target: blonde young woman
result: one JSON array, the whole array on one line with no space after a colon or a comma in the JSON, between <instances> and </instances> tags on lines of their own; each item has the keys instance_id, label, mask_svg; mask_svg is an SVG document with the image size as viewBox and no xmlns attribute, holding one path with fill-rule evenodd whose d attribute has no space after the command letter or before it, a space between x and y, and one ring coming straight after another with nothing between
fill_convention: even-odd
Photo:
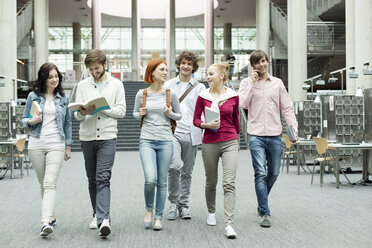
<instances>
[{"instance_id":1,"label":"blonde young woman","mask_svg":"<svg viewBox=\"0 0 372 248\"><path fill-rule=\"evenodd\" d=\"M139 120L143 119L143 123L140 138L139 149L145 180L144 190L146 209L146 214L144 220L144 227L147 229L153 228L153 230L162 230L161 220L163 215L167 192L167 177L173 154L173 138L170 119L176 120L180 120L182 116L180 111L179 102L176 94L170 91L170 107L166 107L166 89L163 85L166 80L167 71L167 67L165 62L161 60L151 60L147 66L145 74L145 83L151 84L147 89L146 106L142 109L143 94L144 90L140 90L136 96L133 116ZM152 223L153 208L155 207L154 223ZM156 205L154 207L154 197L155 198Z\"/></svg>"},{"instance_id":2,"label":"blonde young woman","mask_svg":"<svg viewBox=\"0 0 372 248\"><path fill-rule=\"evenodd\" d=\"M215 226L217 223L215 215L215 209L216 187L218 179L218 162L221 157L222 161L224 200L224 211L225 235L229 238L235 238L237 235L232 226L235 206L235 182L237 166L237 160L239 148L239 135L240 131L239 120L239 99L238 94L224 85L228 77L229 64L213 64L208 68L207 75L207 81L210 87L200 93L196 103L194 115L194 125L205 130L202 143L202 154L206 176L206 184L205 189L206 201L209 214L207 220L208 226ZM220 118L209 122L203 122L200 117L205 112L205 108L210 108L219 114Z\"/></svg>"}]
</instances>

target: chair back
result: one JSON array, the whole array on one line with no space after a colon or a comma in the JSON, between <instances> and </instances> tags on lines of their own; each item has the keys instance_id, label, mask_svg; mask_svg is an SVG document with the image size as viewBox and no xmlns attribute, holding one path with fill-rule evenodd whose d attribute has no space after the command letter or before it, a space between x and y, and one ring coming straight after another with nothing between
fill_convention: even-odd
<instances>
[{"instance_id":1,"label":"chair back","mask_svg":"<svg viewBox=\"0 0 372 248\"><path fill-rule=\"evenodd\" d=\"M26 138L21 139L17 140L17 142L15 144L16 147L19 152L23 152L25 146Z\"/></svg>"},{"instance_id":2,"label":"chair back","mask_svg":"<svg viewBox=\"0 0 372 248\"><path fill-rule=\"evenodd\" d=\"M318 153L318 154L322 155L325 154L328 147L328 143L326 139L317 137L312 138L315 140L316 144L316 149Z\"/></svg>"},{"instance_id":3,"label":"chair back","mask_svg":"<svg viewBox=\"0 0 372 248\"><path fill-rule=\"evenodd\" d=\"M288 135L284 134L281 136L284 138L284 142L287 149L290 149L292 145L291 141L290 140Z\"/></svg>"}]
</instances>

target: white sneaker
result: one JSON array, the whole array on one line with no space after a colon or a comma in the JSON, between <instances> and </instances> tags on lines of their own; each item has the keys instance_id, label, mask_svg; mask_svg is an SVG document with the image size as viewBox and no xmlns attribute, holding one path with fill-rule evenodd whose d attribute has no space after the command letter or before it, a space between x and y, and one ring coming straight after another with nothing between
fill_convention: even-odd
<instances>
[{"instance_id":1,"label":"white sneaker","mask_svg":"<svg viewBox=\"0 0 372 248\"><path fill-rule=\"evenodd\" d=\"M226 226L225 231L225 235L228 237L226 238L232 239L236 238L237 234L236 233L232 227L233 226L230 225Z\"/></svg>"},{"instance_id":2,"label":"white sneaker","mask_svg":"<svg viewBox=\"0 0 372 248\"><path fill-rule=\"evenodd\" d=\"M41 230L40 235L40 236L45 237L49 235L49 234L53 232L53 227L49 225L44 225Z\"/></svg>"},{"instance_id":3,"label":"white sneaker","mask_svg":"<svg viewBox=\"0 0 372 248\"><path fill-rule=\"evenodd\" d=\"M106 237L111 233L111 229L109 221L109 219L104 219L100 227L100 236L105 238Z\"/></svg>"},{"instance_id":4,"label":"white sneaker","mask_svg":"<svg viewBox=\"0 0 372 248\"><path fill-rule=\"evenodd\" d=\"M98 228L97 223L97 218L95 214L93 215L93 219L89 226L90 229L97 229Z\"/></svg>"},{"instance_id":5,"label":"white sneaker","mask_svg":"<svg viewBox=\"0 0 372 248\"><path fill-rule=\"evenodd\" d=\"M215 226L216 224L216 218L214 213L209 213L207 220L207 225L211 226Z\"/></svg>"}]
</instances>

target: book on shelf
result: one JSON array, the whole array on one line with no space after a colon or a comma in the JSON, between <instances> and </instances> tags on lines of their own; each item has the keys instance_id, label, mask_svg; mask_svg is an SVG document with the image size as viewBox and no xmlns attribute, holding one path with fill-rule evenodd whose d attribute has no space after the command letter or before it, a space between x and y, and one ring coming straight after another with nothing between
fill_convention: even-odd
<instances>
[{"instance_id":1,"label":"book on shelf","mask_svg":"<svg viewBox=\"0 0 372 248\"><path fill-rule=\"evenodd\" d=\"M35 116L40 115L42 114L42 110L38 102L34 101L33 100L31 107L29 115L30 120L31 119ZM36 128L37 124L35 124L31 127L33 128Z\"/></svg>"},{"instance_id":2,"label":"book on shelf","mask_svg":"<svg viewBox=\"0 0 372 248\"><path fill-rule=\"evenodd\" d=\"M296 142L297 140L296 134L292 126L293 125L287 125L286 129L287 133L288 136L291 142Z\"/></svg>"},{"instance_id":3,"label":"book on shelf","mask_svg":"<svg viewBox=\"0 0 372 248\"><path fill-rule=\"evenodd\" d=\"M84 103L80 102L76 102L72 103L69 104L68 107L72 112L78 112L80 111L80 107L82 107L85 109L89 107L90 106L95 105L96 109L90 114L93 115L103 110L111 109L105 97L99 97L90 100Z\"/></svg>"},{"instance_id":4,"label":"book on shelf","mask_svg":"<svg viewBox=\"0 0 372 248\"><path fill-rule=\"evenodd\" d=\"M220 119L220 115L219 111L216 111L208 107L205 107L205 121L207 122L211 122L217 119L219 120ZM217 129L209 129L215 132L216 132L219 130Z\"/></svg>"}]
</instances>

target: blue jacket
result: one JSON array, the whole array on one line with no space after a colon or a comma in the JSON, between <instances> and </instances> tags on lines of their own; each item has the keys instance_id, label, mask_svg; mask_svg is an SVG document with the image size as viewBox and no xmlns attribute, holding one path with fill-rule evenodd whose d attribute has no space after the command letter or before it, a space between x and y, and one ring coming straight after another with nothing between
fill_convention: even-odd
<instances>
[{"instance_id":1,"label":"blue jacket","mask_svg":"<svg viewBox=\"0 0 372 248\"><path fill-rule=\"evenodd\" d=\"M54 102L56 110L57 125L60 132L61 137L65 140L65 144L69 146L72 144L72 125L70 111L68 108L69 100L67 96L65 95L62 97L58 92L54 98ZM42 126L42 122L38 123L35 128L29 126L28 123L32 102L34 101L38 102L43 111L47 99L43 96L39 96L34 92L29 93L26 104L23 116L22 117L22 122L24 126L30 128L30 136L40 138L40 135Z\"/></svg>"}]
</instances>

